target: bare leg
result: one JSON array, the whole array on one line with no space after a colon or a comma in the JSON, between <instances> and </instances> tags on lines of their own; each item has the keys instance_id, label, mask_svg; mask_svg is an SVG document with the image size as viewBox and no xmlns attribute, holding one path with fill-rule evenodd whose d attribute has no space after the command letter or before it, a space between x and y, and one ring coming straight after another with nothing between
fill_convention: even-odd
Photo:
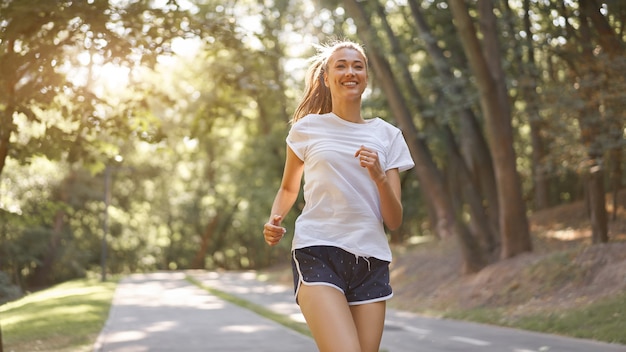
<instances>
[{"instance_id":1,"label":"bare leg","mask_svg":"<svg viewBox=\"0 0 626 352\"><path fill-rule=\"evenodd\" d=\"M298 293L298 299L300 308L315 339L317 345L320 352L362 352L359 343L359 338L352 314L345 297L338 289L329 286L321 285L317 285L309 286L302 284Z\"/></svg>"},{"instance_id":2,"label":"bare leg","mask_svg":"<svg viewBox=\"0 0 626 352\"><path fill-rule=\"evenodd\" d=\"M356 305L350 306L355 325L357 330L361 348L361 352L378 352L379 350L383 332L386 308L386 304L385 300L380 302L371 303L360 305Z\"/></svg>"}]
</instances>

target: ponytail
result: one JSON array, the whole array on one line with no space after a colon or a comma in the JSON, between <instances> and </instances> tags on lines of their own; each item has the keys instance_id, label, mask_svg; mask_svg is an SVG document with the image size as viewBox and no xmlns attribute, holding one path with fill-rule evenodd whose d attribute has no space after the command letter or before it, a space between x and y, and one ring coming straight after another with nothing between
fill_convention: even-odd
<instances>
[{"instance_id":1,"label":"ponytail","mask_svg":"<svg viewBox=\"0 0 626 352\"><path fill-rule=\"evenodd\" d=\"M308 69L305 79L305 90L302 99L293 116L291 123L294 123L301 118L309 114L324 114L332 111L332 102L330 89L324 84L324 73L326 69L326 59L319 55L314 58L314 61Z\"/></svg>"}]
</instances>

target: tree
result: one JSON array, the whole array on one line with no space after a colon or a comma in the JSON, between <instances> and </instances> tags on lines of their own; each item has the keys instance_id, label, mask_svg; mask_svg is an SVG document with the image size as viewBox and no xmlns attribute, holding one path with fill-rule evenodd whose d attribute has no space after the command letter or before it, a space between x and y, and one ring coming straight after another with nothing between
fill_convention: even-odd
<instances>
[{"instance_id":1,"label":"tree","mask_svg":"<svg viewBox=\"0 0 626 352\"><path fill-rule=\"evenodd\" d=\"M33 155L42 154L55 161L64 154L74 162L89 158L85 144L96 141L83 139L102 129L113 131L129 121L124 119L101 116L94 109L102 101L89 87L68 79L68 67L77 65L75 58L82 52L89 53L89 58L101 60L100 64L124 65L130 68L140 65L152 66L157 56L170 51L170 39L184 35L188 24L187 12L180 9L174 0L162 8L152 8L149 1L139 1L124 5L118 2L99 1L91 2L79 2L32 0L27 2L21 1L4 1L0 14L0 104L3 108L0 112L0 176L9 157L26 163ZM43 126L46 132L40 136L30 136L30 143L12 142L12 135L21 141L18 120ZM63 128L44 119L39 112L57 107L68 121L79 124ZM60 101L61 96L67 96L67 101Z\"/></svg>"},{"instance_id":2,"label":"tree","mask_svg":"<svg viewBox=\"0 0 626 352\"><path fill-rule=\"evenodd\" d=\"M608 141L607 145L609 165L609 181L614 191L613 202L614 209L616 209L617 190L621 187L621 178L622 174L621 161L624 142L623 133L618 133L624 129L626 115L622 109L624 96L619 93L621 89L610 79L603 83L603 91L607 93L600 97L601 110L605 111L602 117L606 125L604 132ZM604 68L610 74L614 72L619 76L620 68L624 63L625 46L621 36L612 28L606 17L602 15L600 4L594 0L580 0L580 7L587 21L594 26L597 40L603 51L602 55L608 63L608 68ZM599 197L605 192L595 171L591 168L589 183L590 205L592 219L593 237L594 243L608 242L608 231L603 222L607 222L607 217L602 210L606 211L604 197Z\"/></svg>"},{"instance_id":3,"label":"tree","mask_svg":"<svg viewBox=\"0 0 626 352\"><path fill-rule=\"evenodd\" d=\"M495 24L495 18L491 1L485 0L479 0L478 5L482 23L487 27L482 29L484 52L478 39L474 25L468 11L466 3L461 1L448 1L466 56L473 71L480 94L480 101L485 120L490 150L493 157L496 180L496 185L498 192L499 220L502 242L501 258L508 258L532 249L525 204L522 196L520 179L516 167L516 156L512 142L513 138L510 107L501 64L502 58L498 48Z\"/></svg>"},{"instance_id":4,"label":"tree","mask_svg":"<svg viewBox=\"0 0 626 352\"><path fill-rule=\"evenodd\" d=\"M556 62L565 66L563 70L568 81L571 103L574 108L568 111L570 116L574 116L579 127L579 136L585 155L578 161L579 171L584 178L585 194L592 226L593 243L608 241L608 217L606 209L606 164L605 159L609 161L611 169L608 177L614 189L620 188L620 181L616 181L615 177L621 177L621 151L625 143L623 134L624 118L623 109L619 107L624 98L624 82L620 73L624 66L623 54L624 50L622 27L623 23L623 12L620 7L608 6L603 16L599 2L591 0L582 0L574 4L550 4L543 11L553 11L560 18L565 19L562 26L556 28L554 34L564 39L564 44L555 46ZM615 25L610 25L609 19L613 19Z\"/></svg>"},{"instance_id":5,"label":"tree","mask_svg":"<svg viewBox=\"0 0 626 352\"><path fill-rule=\"evenodd\" d=\"M512 50L514 50L513 56L519 82L519 90L516 97L525 105L523 111L527 118L530 131L530 143L532 148L531 159L534 210L541 210L547 208L550 204L550 185L548 173L543 165L548 153L545 132L548 126L540 111L540 105L541 101L537 91L541 80L541 73L536 56L533 23L531 17L531 0L524 0L521 11L522 15L522 22L521 31L518 31L516 21L519 17L510 6L508 2L502 2L505 14L503 18L509 33L524 33L520 41L513 41Z\"/></svg>"},{"instance_id":6,"label":"tree","mask_svg":"<svg viewBox=\"0 0 626 352\"><path fill-rule=\"evenodd\" d=\"M474 222L473 231L482 241L484 247L488 254L492 254L497 251L499 244L499 238L497 195L492 160L487 144L475 114L470 107L461 105L459 109L459 138L460 142L448 147L449 153L454 155L458 153L463 155L464 160L454 159L457 165L454 169L462 176L459 180L455 180L463 190L460 194L465 194L465 198L471 206L472 211L470 221ZM453 70L444 53L437 43L437 39L429 27L419 5L414 0L410 0L409 4L413 20L420 37L438 75L449 86L441 88L442 95L452 104L458 104L459 97L465 96L463 87L453 74ZM455 140L452 127L443 122L446 144L449 144Z\"/></svg>"},{"instance_id":7,"label":"tree","mask_svg":"<svg viewBox=\"0 0 626 352\"><path fill-rule=\"evenodd\" d=\"M187 12L172 1L160 8L153 8L148 1L139 1L129 4L102 2L73 2L32 0L28 2L18 1L4 1L0 14L0 152L0 176L6 165L7 158L12 158L23 164L31 162L35 156L42 155L52 160L69 162L68 180L74 179L75 165L103 165L110 156L113 142L122 140L133 134L148 139L155 137L148 122L140 122L143 103L133 97L123 102L109 102L91 87L91 73L95 65L103 66L108 64L135 68L140 65L153 66L157 56L170 52L170 42L173 38L203 31L202 24L189 23ZM67 208L63 206L71 196L62 190L58 200L61 204L55 214L48 242L48 250L41 256L32 285L50 284L52 268L57 258L61 233L67 229ZM90 60L87 80L83 82L71 76L73 69L80 65L75 59L85 53ZM115 111L117 114L104 114L103 111ZM31 133L39 128L44 133Z\"/></svg>"}]
</instances>

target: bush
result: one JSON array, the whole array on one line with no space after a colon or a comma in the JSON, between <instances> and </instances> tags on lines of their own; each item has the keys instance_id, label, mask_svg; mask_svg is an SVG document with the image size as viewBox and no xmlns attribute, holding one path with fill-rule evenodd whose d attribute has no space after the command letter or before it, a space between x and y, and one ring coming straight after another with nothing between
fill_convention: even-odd
<instances>
[{"instance_id":1,"label":"bush","mask_svg":"<svg viewBox=\"0 0 626 352\"><path fill-rule=\"evenodd\" d=\"M22 296L22 292L20 288L12 284L10 279L8 275L4 272L0 272L0 305L5 303L19 298Z\"/></svg>"}]
</instances>

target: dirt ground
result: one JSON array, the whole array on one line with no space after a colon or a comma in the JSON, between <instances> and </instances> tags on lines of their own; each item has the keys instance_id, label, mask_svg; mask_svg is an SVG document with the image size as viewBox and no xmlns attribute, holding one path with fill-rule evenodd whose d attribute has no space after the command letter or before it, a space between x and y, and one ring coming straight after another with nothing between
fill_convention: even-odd
<instances>
[{"instance_id":1,"label":"dirt ground","mask_svg":"<svg viewBox=\"0 0 626 352\"><path fill-rule=\"evenodd\" d=\"M461 262L460 253L454 241L432 241L408 247L395 247L391 275L395 296L389 303L391 307L437 316L452 310L482 307L501 309L508 318L540 312L555 312L585 305L626 291L626 190L618 197L617 218L610 221L609 243L592 245L590 225L582 202L564 205L533 214L529 219L533 240L533 251L489 265L478 273L470 275L460 275ZM608 195L608 210L612 216L612 198Z\"/></svg>"}]
</instances>

